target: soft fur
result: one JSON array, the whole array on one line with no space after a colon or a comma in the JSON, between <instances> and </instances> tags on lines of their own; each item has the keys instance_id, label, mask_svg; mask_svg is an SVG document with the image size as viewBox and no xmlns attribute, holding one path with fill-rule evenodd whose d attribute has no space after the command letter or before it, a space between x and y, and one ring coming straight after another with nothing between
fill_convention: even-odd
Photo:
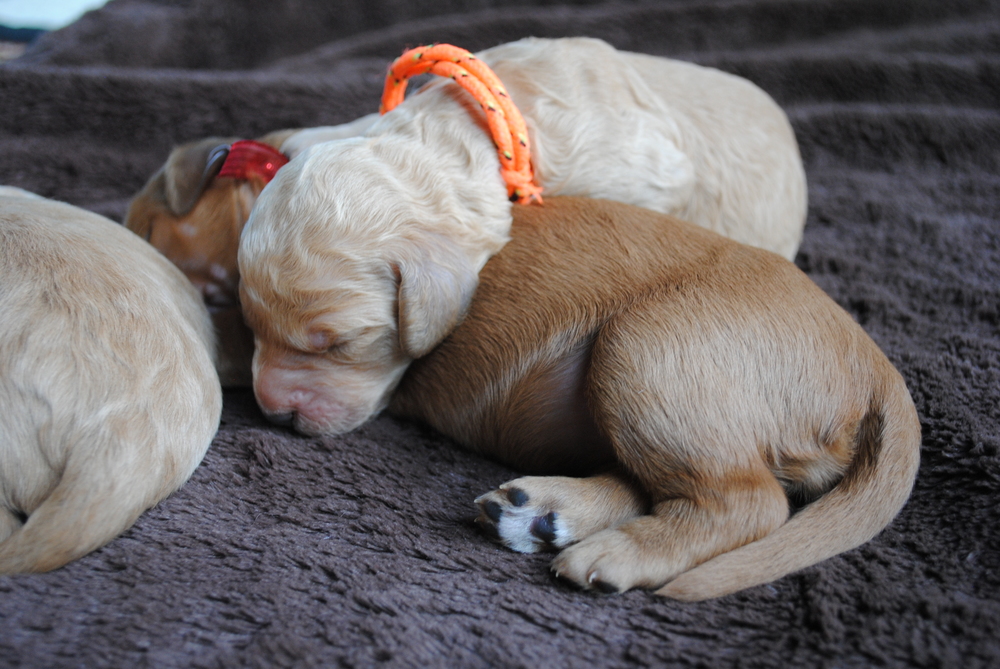
<instances>
[{"instance_id":1,"label":"soft fur","mask_svg":"<svg viewBox=\"0 0 1000 669\"><path fill-rule=\"evenodd\" d=\"M218 339L218 372L224 386L249 386L251 382L250 364L253 353L252 334L243 322L238 301L239 272L236 258L240 235L252 208L265 183L258 177L242 180L217 176L226 154L216 150L230 145L239 138L209 137L177 146L163 165L132 200L125 218L125 226L147 240L177 266L200 292L210 311ZM374 122L377 116L372 114L345 125L299 130L283 130L256 139L292 157L314 143L358 135Z\"/></svg>"},{"instance_id":2,"label":"soft fur","mask_svg":"<svg viewBox=\"0 0 1000 669\"><path fill-rule=\"evenodd\" d=\"M918 467L921 425L902 378L863 329L790 262L663 215L612 202L550 198L543 207L516 207L512 241L482 269L478 292L462 324L435 350L412 365L393 396L391 412L422 420L474 450L536 475L517 479L479 498L480 522L506 545L518 551L561 549L552 566L557 574L580 586L614 592L641 586L678 599L703 600L769 581L866 542L894 517L908 497ZM802 509L790 517L790 503Z\"/></svg>"},{"instance_id":3,"label":"soft fur","mask_svg":"<svg viewBox=\"0 0 1000 669\"><path fill-rule=\"evenodd\" d=\"M438 79L371 126L363 136L313 145L291 160L260 195L242 235L239 257L242 307L255 336L254 389L265 413L306 433L337 433L352 429L383 408L409 362L429 352L456 325L475 291L479 269L507 242L512 210L480 108L453 82ZM548 197L569 193L605 197L675 214L741 241L792 256L798 246L805 215L805 181L796 142L784 114L767 95L743 79L692 64L617 51L599 40L579 38L558 40L526 39L477 54L495 70L525 117L531 133L534 170Z\"/></svg>"},{"instance_id":4,"label":"soft fur","mask_svg":"<svg viewBox=\"0 0 1000 669\"><path fill-rule=\"evenodd\" d=\"M181 273L145 242L113 222L89 212L6 187L0 190L0 380L0 574L52 570L101 546L129 527L143 511L160 501L185 482L204 455L217 428L221 410L221 390L211 355L214 344L211 322L198 295Z\"/></svg>"}]
</instances>

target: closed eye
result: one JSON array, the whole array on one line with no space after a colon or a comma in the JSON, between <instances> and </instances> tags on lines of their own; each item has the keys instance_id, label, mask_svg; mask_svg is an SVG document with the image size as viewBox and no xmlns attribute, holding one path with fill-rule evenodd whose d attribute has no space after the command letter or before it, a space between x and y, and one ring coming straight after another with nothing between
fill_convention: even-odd
<instances>
[{"instance_id":1,"label":"closed eye","mask_svg":"<svg viewBox=\"0 0 1000 669\"><path fill-rule=\"evenodd\" d=\"M367 348L376 337L380 329L373 327L362 327L342 333L338 333L328 330L315 330L307 336L310 352L314 354L324 354L342 358L348 358L353 356L355 352L360 352Z\"/></svg>"},{"instance_id":2,"label":"closed eye","mask_svg":"<svg viewBox=\"0 0 1000 669\"><path fill-rule=\"evenodd\" d=\"M312 354L321 354L335 350L344 344L346 340L341 336L335 332L325 329L317 329L308 333L306 337L306 350Z\"/></svg>"}]
</instances>

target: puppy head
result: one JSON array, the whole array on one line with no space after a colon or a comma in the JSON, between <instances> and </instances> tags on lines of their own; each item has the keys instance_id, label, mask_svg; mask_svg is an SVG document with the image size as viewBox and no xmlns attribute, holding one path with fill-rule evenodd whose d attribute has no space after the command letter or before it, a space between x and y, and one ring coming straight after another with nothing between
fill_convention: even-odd
<instances>
[{"instance_id":1,"label":"puppy head","mask_svg":"<svg viewBox=\"0 0 1000 669\"><path fill-rule=\"evenodd\" d=\"M177 266L199 290L209 308L232 308L238 305L238 269L236 259L240 233L258 196L265 184L263 178L252 176L245 180L217 177L228 154L228 148L237 138L212 137L175 147L165 164L149 181L131 203L125 219L126 227L147 240ZM278 131L258 140L278 148L293 131Z\"/></svg>"},{"instance_id":2,"label":"puppy head","mask_svg":"<svg viewBox=\"0 0 1000 669\"><path fill-rule=\"evenodd\" d=\"M254 388L261 409L276 422L290 422L300 431L311 434L336 434L355 428L384 407L410 361L427 353L455 327L466 311L478 281L478 271L496 248L438 210L426 197L418 197L359 139L319 145L293 159L264 190L243 232L240 249L241 303L255 339Z\"/></svg>"},{"instance_id":3,"label":"puppy head","mask_svg":"<svg viewBox=\"0 0 1000 669\"><path fill-rule=\"evenodd\" d=\"M172 151L166 163L149 181L131 203L125 219L126 227L147 240L182 271L201 293L208 306L221 308L236 305L238 274L236 255L240 231L263 184L216 178L233 139L213 137L180 146Z\"/></svg>"}]
</instances>

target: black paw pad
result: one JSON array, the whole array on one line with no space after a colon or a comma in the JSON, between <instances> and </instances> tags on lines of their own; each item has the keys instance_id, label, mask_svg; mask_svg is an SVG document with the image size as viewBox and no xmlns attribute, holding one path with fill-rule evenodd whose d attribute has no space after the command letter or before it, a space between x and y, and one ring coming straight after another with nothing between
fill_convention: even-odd
<instances>
[{"instance_id":1,"label":"black paw pad","mask_svg":"<svg viewBox=\"0 0 1000 669\"><path fill-rule=\"evenodd\" d=\"M528 494L523 490L519 488L511 488L507 490L507 494L508 500L516 507L524 506L528 502L529 498Z\"/></svg>"},{"instance_id":2,"label":"black paw pad","mask_svg":"<svg viewBox=\"0 0 1000 669\"><path fill-rule=\"evenodd\" d=\"M556 540L555 525L557 515L554 511L543 516L537 517L532 520L530 528L531 534L547 543L552 544Z\"/></svg>"},{"instance_id":3,"label":"black paw pad","mask_svg":"<svg viewBox=\"0 0 1000 669\"><path fill-rule=\"evenodd\" d=\"M483 511L494 523L498 523L502 514L502 507L496 502L491 500L486 502L482 506Z\"/></svg>"}]
</instances>

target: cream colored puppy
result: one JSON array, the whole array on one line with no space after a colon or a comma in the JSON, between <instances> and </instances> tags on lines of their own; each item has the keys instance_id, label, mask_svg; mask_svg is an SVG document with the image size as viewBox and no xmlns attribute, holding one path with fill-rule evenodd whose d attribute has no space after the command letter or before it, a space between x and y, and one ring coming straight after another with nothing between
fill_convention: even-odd
<instances>
[{"instance_id":1,"label":"cream colored puppy","mask_svg":"<svg viewBox=\"0 0 1000 669\"><path fill-rule=\"evenodd\" d=\"M452 81L435 81L372 125L363 136L313 145L291 160L262 192L242 233L239 260L243 312L255 335L254 388L262 409L273 419L311 434L349 431L386 406L391 393L409 362L429 352L457 323L475 291L479 269L508 241L512 210L480 107ZM526 39L476 54L496 72L526 120L531 136L535 174L546 195L585 195L613 199L676 215L733 238L792 258L800 240L806 205L805 179L795 139L785 115L765 93L743 79L688 63L617 51L600 40L577 38L558 40Z\"/></svg>"},{"instance_id":2,"label":"cream colored puppy","mask_svg":"<svg viewBox=\"0 0 1000 669\"><path fill-rule=\"evenodd\" d=\"M511 243L484 267L476 297L462 323L435 350L412 365L392 397L390 412L424 421L473 450L533 475L516 479L479 498L480 523L501 542L517 551L560 550L552 570L581 587L615 592L642 586L685 601L715 597L775 579L868 541L894 517L909 496L919 462L920 423L903 379L862 328L790 262L648 210L600 200L550 198L544 207L517 207ZM801 509L791 516L790 499Z\"/></svg>"},{"instance_id":3,"label":"cream colored puppy","mask_svg":"<svg viewBox=\"0 0 1000 669\"><path fill-rule=\"evenodd\" d=\"M0 379L0 574L52 570L101 546L129 527L140 514L182 485L202 459L217 429L221 408L221 389L212 361L213 335L210 319L195 289L174 266L134 234L99 215L10 188L0 189Z\"/></svg>"}]
</instances>

